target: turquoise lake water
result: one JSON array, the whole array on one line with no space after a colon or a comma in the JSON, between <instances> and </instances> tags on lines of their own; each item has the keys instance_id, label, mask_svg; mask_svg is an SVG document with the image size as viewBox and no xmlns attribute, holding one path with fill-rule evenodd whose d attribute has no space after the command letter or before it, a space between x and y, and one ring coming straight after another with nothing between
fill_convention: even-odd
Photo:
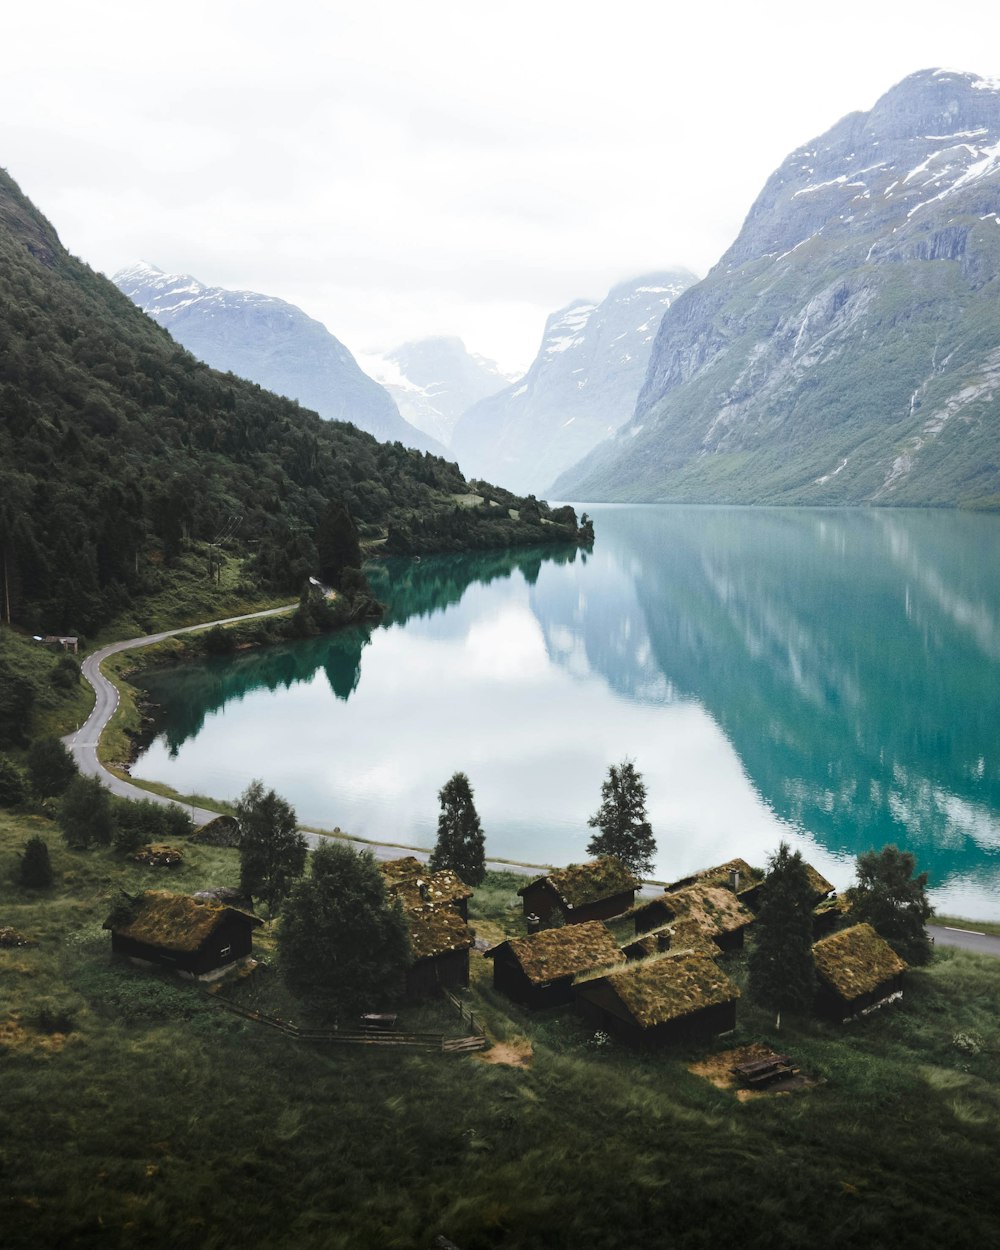
<instances>
[{"instance_id":1,"label":"turquoise lake water","mask_svg":"<svg viewBox=\"0 0 1000 1250\"><path fill-rule=\"evenodd\" d=\"M609 764L631 756L645 779L660 878L670 879L738 855L758 864L786 838L841 889L851 883L856 854L891 841L914 852L939 908L972 917L1000 919L1000 517L925 511L595 506L597 541L592 551L431 558L376 566L372 580L391 610L383 625L157 675L147 684L162 709L161 733L133 767L133 775L168 783L179 791L234 799L255 776L293 803L301 822L428 848L436 836L437 790L458 769L469 774L491 855L537 863L565 863L586 858L588 827Z\"/></svg>"}]
</instances>

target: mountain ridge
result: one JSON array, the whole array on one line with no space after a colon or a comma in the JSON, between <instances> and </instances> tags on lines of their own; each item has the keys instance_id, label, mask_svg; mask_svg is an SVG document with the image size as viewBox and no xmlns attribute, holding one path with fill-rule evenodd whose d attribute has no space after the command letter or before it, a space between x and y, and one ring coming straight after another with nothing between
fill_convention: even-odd
<instances>
[{"instance_id":1,"label":"mountain ridge","mask_svg":"<svg viewBox=\"0 0 1000 1250\"><path fill-rule=\"evenodd\" d=\"M705 279L685 292L664 315L634 415L616 434L558 480L554 488L563 498L758 503L881 503L986 506L1000 504L1000 478L992 468L998 442L995 395L1000 384L1000 319L994 284L1000 267L1000 83L953 71L927 70L910 76L884 94L871 111L848 114L823 135L793 151L766 182L735 241Z\"/></svg>"}]
</instances>

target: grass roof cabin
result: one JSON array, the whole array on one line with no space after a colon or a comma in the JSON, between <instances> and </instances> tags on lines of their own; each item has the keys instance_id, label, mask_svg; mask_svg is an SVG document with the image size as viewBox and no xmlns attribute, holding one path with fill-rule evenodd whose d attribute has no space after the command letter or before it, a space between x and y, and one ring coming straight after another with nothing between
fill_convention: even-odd
<instances>
[{"instance_id":1,"label":"grass roof cabin","mask_svg":"<svg viewBox=\"0 0 1000 1250\"><path fill-rule=\"evenodd\" d=\"M728 889L732 892L747 906L753 908L765 876L764 870L752 866L742 858L735 858L722 864L705 869L675 881L665 888L665 893L676 893L697 883Z\"/></svg>"},{"instance_id":2,"label":"grass roof cabin","mask_svg":"<svg viewBox=\"0 0 1000 1250\"><path fill-rule=\"evenodd\" d=\"M625 958L609 929L601 920L595 920L569 926L545 930L520 938L509 939L485 952L485 956L493 960L494 986L510 998L534 1010L572 1002L574 978L580 973L623 963Z\"/></svg>"},{"instance_id":3,"label":"grass roof cabin","mask_svg":"<svg viewBox=\"0 0 1000 1250\"><path fill-rule=\"evenodd\" d=\"M170 968L183 975L206 980L214 979L251 955L253 930L263 923L259 918L236 908L207 899L158 891L148 891L132 899L129 907L117 910L105 922L103 927L111 930L112 952L148 964Z\"/></svg>"},{"instance_id":4,"label":"grass roof cabin","mask_svg":"<svg viewBox=\"0 0 1000 1250\"><path fill-rule=\"evenodd\" d=\"M817 999L817 1012L840 1022L846 1022L902 997L902 979L907 966L886 941L867 923L860 923L825 937L812 945L819 988Z\"/></svg>"},{"instance_id":5,"label":"grass roof cabin","mask_svg":"<svg viewBox=\"0 0 1000 1250\"><path fill-rule=\"evenodd\" d=\"M742 949L746 929L754 920L754 914L730 888L701 882L697 882L682 889L661 895L635 908L632 914L637 935L665 928L684 920L690 928L699 930L721 950Z\"/></svg>"},{"instance_id":6,"label":"grass roof cabin","mask_svg":"<svg viewBox=\"0 0 1000 1250\"><path fill-rule=\"evenodd\" d=\"M813 936L818 939L832 932L846 920L850 911L850 901L847 895L833 895L821 900L815 907L813 911Z\"/></svg>"},{"instance_id":7,"label":"grass roof cabin","mask_svg":"<svg viewBox=\"0 0 1000 1250\"><path fill-rule=\"evenodd\" d=\"M643 959L668 951L694 951L714 957L719 954L719 947L696 921L683 917L645 932L633 941L623 946L623 952L629 960Z\"/></svg>"},{"instance_id":8,"label":"grass roof cabin","mask_svg":"<svg viewBox=\"0 0 1000 1250\"><path fill-rule=\"evenodd\" d=\"M458 913L464 920L468 920L468 900L474 892L452 869L440 869L432 872L426 864L411 856L398 859L384 862L379 865L385 879L386 887L391 896L399 898L404 910L426 904L446 904Z\"/></svg>"},{"instance_id":9,"label":"grass roof cabin","mask_svg":"<svg viewBox=\"0 0 1000 1250\"><path fill-rule=\"evenodd\" d=\"M629 964L622 969L577 979L575 990L576 1009L581 1016L594 1026L635 1044L652 1046L718 1035L734 1029L739 989L708 955L681 951Z\"/></svg>"},{"instance_id":10,"label":"grass roof cabin","mask_svg":"<svg viewBox=\"0 0 1000 1250\"><path fill-rule=\"evenodd\" d=\"M616 858L607 856L586 863L555 870L520 888L517 892L522 898L525 917L535 914L545 924L557 913L568 925L607 919L622 914L633 905L636 891L641 885L640 880Z\"/></svg>"},{"instance_id":11,"label":"grass roof cabin","mask_svg":"<svg viewBox=\"0 0 1000 1250\"><path fill-rule=\"evenodd\" d=\"M409 998L426 997L443 988L459 988L469 985L469 950L474 940L474 933L460 914L446 903L423 903L404 907L414 958L406 976L406 993Z\"/></svg>"}]
</instances>

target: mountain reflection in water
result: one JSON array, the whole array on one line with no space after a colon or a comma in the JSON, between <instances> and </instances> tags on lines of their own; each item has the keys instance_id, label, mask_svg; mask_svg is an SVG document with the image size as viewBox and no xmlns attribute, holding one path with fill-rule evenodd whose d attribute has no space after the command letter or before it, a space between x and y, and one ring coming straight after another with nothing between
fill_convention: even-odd
<instances>
[{"instance_id":1,"label":"mountain reflection in water","mask_svg":"<svg viewBox=\"0 0 1000 1250\"><path fill-rule=\"evenodd\" d=\"M388 562L375 568L376 592L392 606L384 625L156 675L149 682L152 698L163 706L160 736L133 771L190 791L233 797L257 774L293 801L303 821L429 846L436 826L436 791L456 768L469 772L492 854L536 862L580 860L607 764L630 754L646 778L661 876L668 877L739 854L759 863L786 836L838 885L849 884L856 853L892 840L915 851L943 907L983 917L1000 915L1000 576L995 559L1000 517L940 512L664 507L595 507L598 539L593 552L523 553Z\"/></svg>"}]
</instances>

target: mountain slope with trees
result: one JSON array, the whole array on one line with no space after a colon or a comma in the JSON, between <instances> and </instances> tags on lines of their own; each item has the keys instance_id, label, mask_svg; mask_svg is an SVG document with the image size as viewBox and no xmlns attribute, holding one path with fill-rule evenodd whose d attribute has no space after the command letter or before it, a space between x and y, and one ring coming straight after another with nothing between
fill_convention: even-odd
<instances>
[{"instance_id":1,"label":"mountain slope with trees","mask_svg":"<svg viewBox=\"0 0 1000 1250\"><path fill-rule=\"evenodd\" d=\"M767 182L732 247L707 277L675 301L663 317L634 417L552 487L555 497L607 500L1000 507L1000 112L1000 83L972 75L929 69L910 76L886 93L869 112L850 114L817 139L793 152Z\"/></svg>"},{"instance_id":2,"label":"mountain slope with trees","mask_svg":"<svg viewBox=\"0 0 1000 1250\"><path fill-rule=\"evenodd\" d=\"M453 462L378 441L347 423L326 421L286 399L201 364L105 279L64 250L52 226L0 170L0 617L40 633L90 633L170 579L175 562L197 548L211 560L222 543L242 558L241 584L275 593L297 592L317 564L316 536L321 517L332 499L344 505L369 544L396 526L407 551L501 547L577 540L575 521L532 507L521 517L512 498L499 491L482 507Z\"/></svg>"}]
</instances>

